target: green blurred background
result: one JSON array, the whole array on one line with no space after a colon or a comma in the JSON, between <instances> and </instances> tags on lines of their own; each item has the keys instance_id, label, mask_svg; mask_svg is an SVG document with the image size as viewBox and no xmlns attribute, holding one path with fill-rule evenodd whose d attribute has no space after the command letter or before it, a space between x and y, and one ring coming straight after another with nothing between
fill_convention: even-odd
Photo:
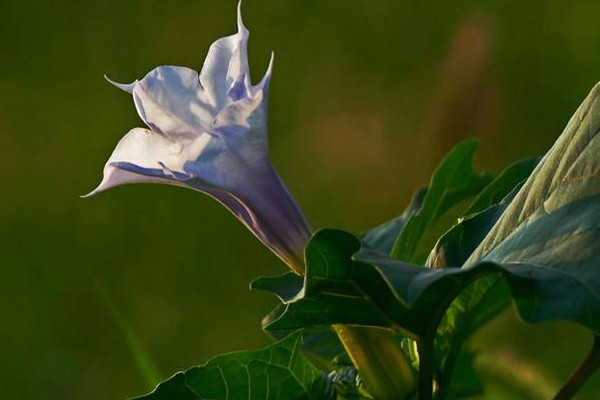
<instances>
[{"instance_id":1,"label":"green blurred background","mask_svg":"<svg viewBox=\"0 0 600 400\"><path fill-rule=\"evenodd\" d=\"M247 291L248 282L258 275L281 273L286 268L216 202L197 193L172 187L147 185L121 187L87 200L78 198L100 182L102 167L117 141L130 128L141 125L129 96L104 82L103 73L122 83L137 79L157 65L174 64L200 68L210 42L235 31L235 1L181 0L83 0L3 0L0 5L0 185L0 399L120 400L152 389L139 367L130 343L133 336L162 378L221 352L258 347L270 342L260 329L259 319L276 304L270 296ZM573 111L600 77L600 1L420 1L246 0L243 5L245 21L251 32L250 61L255 80L263 75L271 49L276 53L270 105L270 138L273 161L315 228L329 226L360 232L400 212L417 186L424 184L439 158L462 137L476 136L482 139L477 161L479 167L495 173L512 160L544 153L560 133ZM493 387L507 386L506 381L518 382L519 394L497 398L548 399L592 343L588 333L572 324L553 323L533 327L520 324L510 311L479 334L474 343L484 352L479 365ZM600 390L600 375L582 393L580 399L596 399Z\"/></svg>"}]
</instances>

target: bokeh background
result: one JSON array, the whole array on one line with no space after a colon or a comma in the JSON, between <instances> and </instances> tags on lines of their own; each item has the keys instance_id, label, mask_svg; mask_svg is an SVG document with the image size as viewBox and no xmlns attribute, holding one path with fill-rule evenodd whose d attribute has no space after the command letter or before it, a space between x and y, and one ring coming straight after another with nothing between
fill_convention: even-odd
<instances>
[{"instance_id":1,"label":"bokeh background","mask_svg":"<svg viewBox=\"0 0 600 400\"><path fill-rule=\"evenodd\" d=\"M99 182L104 163L122 134L140 124L130 97L104 82L103 73L122 83L132 81L159 64L174 64L200 68L210 42L235 31L235 0L85 0L2 0L0 10L0 399L118 400L150 391L152 379L163 378L221 352L260 347L270 341L260 330L259 319L276 304L267 294L249 292L246 285L256 276L283 272L286 268L216 202L197 193L172 187L145 185L118 188L90 199L79 199ZM245 21L251 32L250 61L255 80L264 72L272 49L276 54L270 106L270 139L273 161L315 228L329 226L360 232L400 212L416 188L425 183L439 158L458 140L472 135L481 138L477 166L494 173L513 160L543 154L559 134L574 110L600 77L600 1L474 1L358 0L245 0L243 7ZM547 399L585 353L591 342L590 334L572 324L556 323L525 327L510 310L474 338L482 354L479 365L492 387L501 388L518 381L514 394L487 398ZM600 392L600 376L594 377L579 399L597 399Z\"/></svg>"}]
</instances>

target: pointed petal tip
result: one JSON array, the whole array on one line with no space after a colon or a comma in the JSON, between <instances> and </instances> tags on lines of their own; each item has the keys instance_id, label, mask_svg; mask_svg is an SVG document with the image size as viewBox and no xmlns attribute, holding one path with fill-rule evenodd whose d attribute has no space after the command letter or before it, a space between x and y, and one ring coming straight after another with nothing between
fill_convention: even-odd
<instances>
[{"instance_id":1,"label":"pointed petal tip","mask_svg":"<svg viewBox=\"0 0 600 400\"><path fill-rule=\"evenodd\" d=\"M105 74L104 75L104 79L114 86L118 88L131 94L133 93L133 90L138 81L137 79L131 83L127 84L123 84L112 80Z\"/></svg>"},{"instance_id":2,"label":"pointed petal tip","mask_svg":"<svg viewBox=\"0 0 600 400\"><path fill-rule=\"evenodd\" d=\"M267 71L267 72L269 75L271 74L274 62L275 55L275 51L271 51L270 59L269 64Z\"/></svg>"},{"instance_id":3,"label":"pointed petal tip","mask_svg":"<svg viewBox=\"0 0 600 400\"><path fill-rule=\"evenodd\" d=\"M87 194L79 195L79 198L83 199L91 197L97 194L106 190L106 188L102 188L102 186L104 182L104 179L103 182Z\"/></svg>"},{"instance_id":4,"label":"pointed petal tip","mask_svg":"<svg viewBox=\"0 0 600 400\"><path fill-rule=\"evenodd\" d=\"M249 33L248 29L246 27L243 22L242 15L241 6L242 8L242 0L239 0L237 7L237 18L238 32L244 34L244 35L248 35Z\"/></svg>"},{"instance_id":5,"label":"pointed petal tip","mask_svg":"<svg viewBox=\"0 0 600 400\"><path fill-rule=\"evenodd\" d=\"M263 77L257 86L257 87L261 89L269 86L270 80L272 74L274 61L275 53L276 52L272 51L271 54L269 63L266 71Z\"/></svg>"},{"instance_id":6,"label":"pointed petal tip","mask_svg":"<svg viewBox=\"0 0 600 400\"><path fill-rule=\"evenodd\" d=\"M124 172L115 167L112 163L108 162L105 166L103 172L102 180L93 190L86 194L78 196L81 198L88 198L98 194L107 190L115 186L126 183L128 182L120 177Z\"/></svg>"},{"instance_id":7,"label":"pointed petal tip","mask_svg":"<svg viewBox=\"0 0 600 400\"><path fill-rule=\"evenodd\" d=\"M79 198L83 199L91 197L97 193L97 192L95 189L93 190L92 191L88 193L83 195L79 195Z\"/></svg>"},{"instance_id":8,"label":"pointed petal tip","mask_svg":"<svg viewBox=\"0 0 600 400\"><path fill-rule=\"evenodd\" d=\"M99 185L93 189L93 190L86 194L80 195L79 198L85 199L91 197L100 193L103 192L111 187L111 186L107 185L108 180L106 176L103 176L103 178Z\"/></svg>"}]
</instances>

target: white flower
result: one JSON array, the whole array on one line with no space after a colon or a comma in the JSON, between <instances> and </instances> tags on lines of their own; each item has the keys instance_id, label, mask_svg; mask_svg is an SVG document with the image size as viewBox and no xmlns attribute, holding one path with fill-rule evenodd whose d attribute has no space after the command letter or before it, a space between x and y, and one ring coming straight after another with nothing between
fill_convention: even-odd
<instances>
[{"instance_id":1,"label":"white flower","mask_svg":"<svg viewBox=\"0 0 600 400\"><path fill-rule=\"evenodd\" d=\"M156 182L191 188L208 194L222 203L266 245L296 272L301 272L303 264L303 249L312 232L297 204L277 174L270 160L267 139L267 114L268 92L273 62L272 56L265 76L256 86L251 83L247 57L247 42L249 33L242 21L238 4L238 33L218 40L211 45L200 74L189 68L173 66L160 66L150 72L142 79L129 84L111 83L133 95L135 105L139 115L149 129L134 128L120 140L105 166L103 181L87 197L118 185L145 182Z\"/></svg>"}]
</instances>

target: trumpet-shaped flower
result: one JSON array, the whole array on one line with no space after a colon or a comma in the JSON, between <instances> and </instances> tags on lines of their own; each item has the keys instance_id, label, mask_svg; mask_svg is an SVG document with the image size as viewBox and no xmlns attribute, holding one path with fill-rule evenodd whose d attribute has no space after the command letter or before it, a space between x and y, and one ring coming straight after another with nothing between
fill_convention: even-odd
<instances>
[{"instance_id":1,"label":"trumpet-shaped flower","mask_svg":"<svg viewBox=\"0 0 600 400\"><path fill-rule=\"evenodd\" d=\"M162 183L191 188L210 195L224 205L268 247L296 272L301 272L303 264L303 248L311 234L311 229L295 201L277 174L270 160L267 139L267 114L268 92L273 62L273 56L265 75L256 86L251 83L247 57L247 42L249 33L242 21L238 5L238 30L236 34L219 39L212 44L200 73L188 68L173 66L160 66L150 72L142 79L129 84L110 82L132 95L138 114L149 129L134 128L120 140L105 166L101 183L89 196L118 185L147 182Z\"/></svg>"}]
</instances>

